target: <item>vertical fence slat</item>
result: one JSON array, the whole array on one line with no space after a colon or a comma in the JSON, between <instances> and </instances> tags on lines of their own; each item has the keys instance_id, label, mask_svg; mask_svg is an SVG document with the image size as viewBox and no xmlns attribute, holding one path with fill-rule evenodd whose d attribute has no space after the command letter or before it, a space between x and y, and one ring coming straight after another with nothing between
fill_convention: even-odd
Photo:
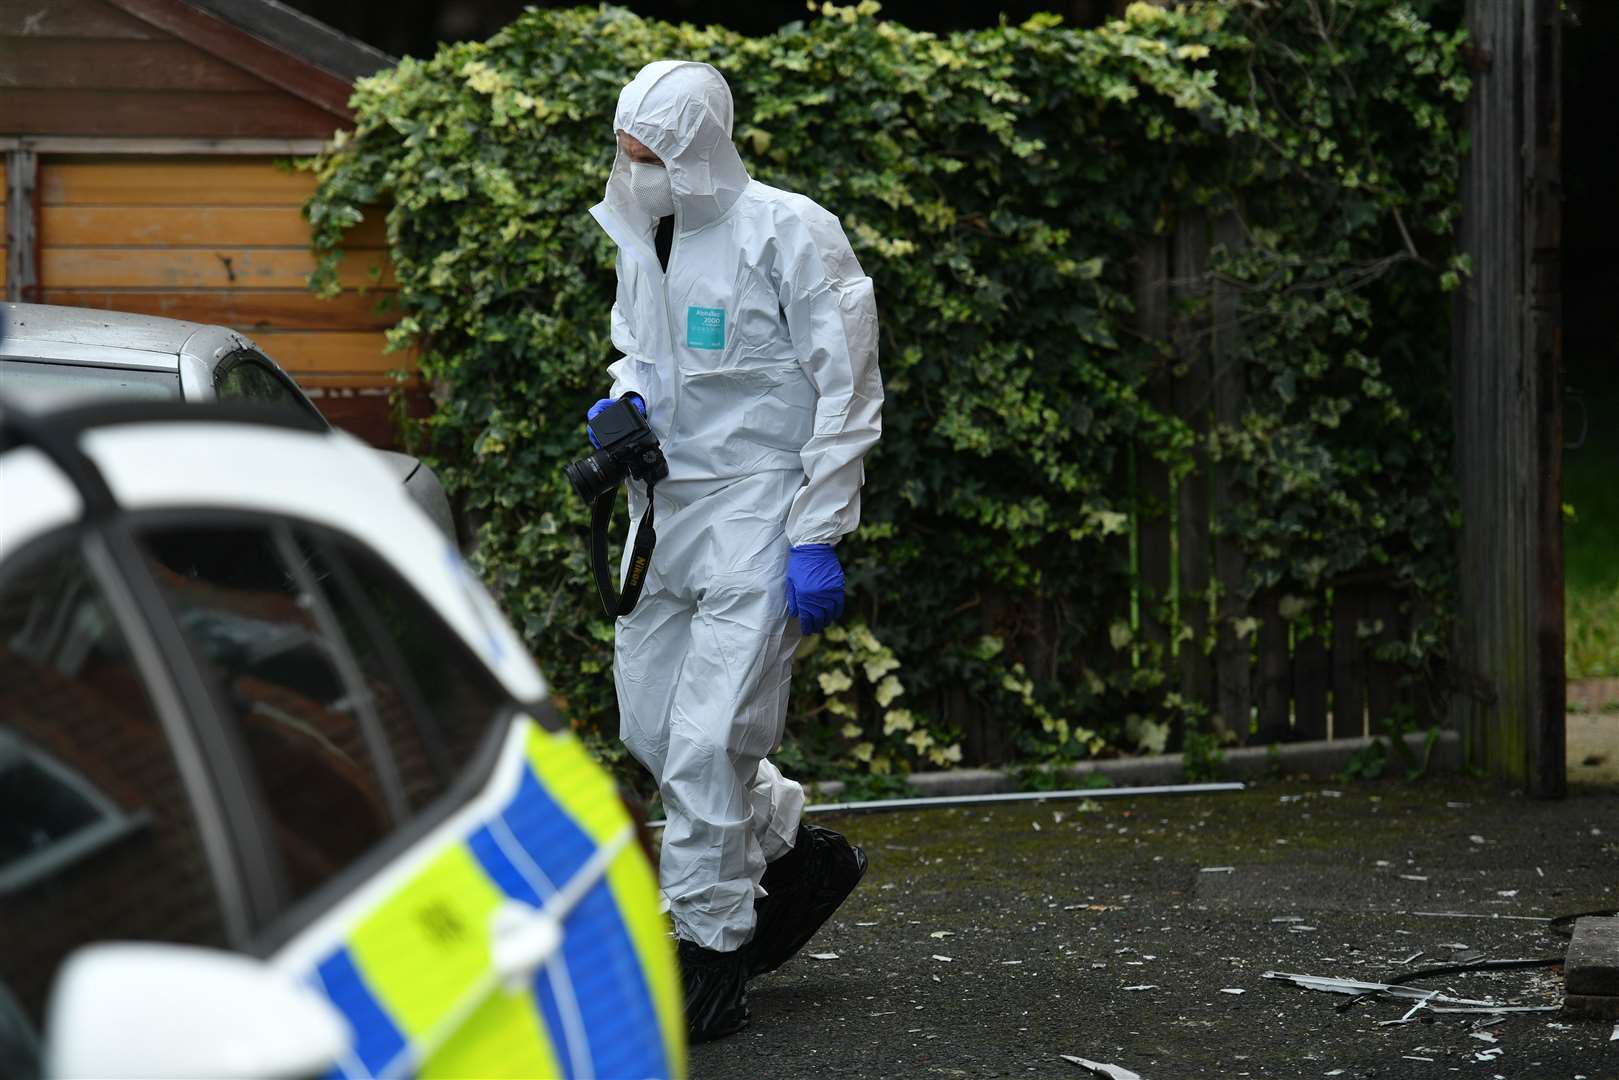
<instances>
[{"instance_id":1,"label":"vertical fence slat","mask_svg":"<svg viewBox=\"0 0 1619 1080\"><path fill-rule=\"evenodd\" d=\"M1292 694L1292 672L1289 662L1288 627L1279 612L1279 596L1273 589L1255 598L1255 616L1261 621L1258 633L1258 660L1255 693L1258 705L1257 740L1261 743L1273 743L1291 738L1289 707Z\"/></svg>"},{"instance_id":2,"label":"vertical fence slat","mask_svg":"<svg viewBox=\"0 0 1619 1080\"><path fill-rule=\"evenodd\" d=\"M1293 651L1294 717L1294 735L1301 740L1324 740L1328 734L1328 694L1331 683L1331 659L1325 637L1320 633L1306 634L1300 627Z\"/></svg>"},{"instance_id":3,"label":"vertical fence slat","mask_svg":"<svg viewBox=\"0 0 1619 1080\"><path fill-rule=\"evenodd\" d=\"M1365 641L1367 710L1370 733L1377 734L1385 731L1397 700L1398 670L1395 665L1378 660L1375 655L1378 647L1398 639L1400 632L1397 594L1390 588L1382 587L1368 592L1365 618L1381 624L1375 635Z\"/></svg>"},{"instance_id":4,"label":"vertical fence slat","mask_svg":"<svg viewBox=\"0 0 1619 1080\"><path fill-rule=\"evenodd\" d=\"M1205 279L1209 245L1206 215L1196 211L1185 214L1176 224L1173 264L1177 305L1175 339L1178 362L1185 368L1175 387L1176 412L1195 434L1194 470L1178 482L1176 531L1179 580L1179 608L1182 623L1191 630L1191 639L1180 647L1181 692L1188 700L1207 705L1213 702L1213 667L1203 647L1208 627L1207 591L1210 577L1209 497L1207 440L1210 393L1207 341L1204 329Z\"/></svg>"},{"instance_id":5,"label":"vertical fence slat","mask_svg":"<svg viewBox=\"0 0 1619 1080\"><path fill-rule=\"evenodd\" d=\"M1360 591L1350 586L1340 586L1334 590L1332 657L1332 701L1330 734L1333 739L1358 737L1365 733L1365 666L1357 626L1364 613L1364 598Z\"/></svg>"},{"instance_id":6,"label":"vertical fence slat","mask_svg":"<svg viewBox=\"0 0 1619 1080\"><path fill-rule=\"evenodd\" d=\"M1216 529L1213 539L1216 580L1218 587L1217 626L1217 670L1218 718L1221 728L1246 742L1252 721L1252 677L1250 667L1250 643L1237 626L1248 614L1245 594L1246 560L1239 538ZM1212 282L1211 392L1215 430L1240 428L1245 399L1245 373L1238 347L1237 292L1234 285L1217 279ZM1236 506L1238 498L1234 465L1222 462L1212 464L1212 520L1219 524ZM1244 243L1243 225L1235 211L1226 211L1215 220L1212 239L1230 255Z\"/></svg>"},{"instance_id":7,"label":"vertical fence slat","mask_svg":"<svg viewBox=\"0 0 1619 1080\"><path fill-rule=\"evenodd\" d=\"M1138 591L1142 637L1158 653L1156 663L1168 666L1171 653L1167 615L1171 597L1172 565L1171 527L1169 510L1172 493L1168 466L1152 455L1153 446L1144 441L1137 444L1136 467ZM1137 326L1145 339L1157 345L1148 385L1149 402L1165 414L1173 411L1173 393L1167 371L1166 352L1170 336L1169 309L1170 250L1168 237L1151 237L1140 247L1136 285Z\"/></svg>"}]
</instances>

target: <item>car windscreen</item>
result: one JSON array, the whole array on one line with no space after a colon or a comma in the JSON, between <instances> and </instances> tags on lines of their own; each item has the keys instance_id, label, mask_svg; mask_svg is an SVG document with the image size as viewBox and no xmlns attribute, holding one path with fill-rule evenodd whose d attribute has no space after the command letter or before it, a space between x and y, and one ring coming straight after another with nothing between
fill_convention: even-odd
<instances>
[{"instance_id":1,"label":"car windscreen","mask_svg":"<svg viewBox=\"0 0 1619 1080\"><path fill-rule=\"evenodd\" d=\"M67 363L39 359L0 357L0 394L24 407L47 408L105 398L129 401L180 401L181 391L178 372L147 370Z\"/></svg>"}]
</instances>

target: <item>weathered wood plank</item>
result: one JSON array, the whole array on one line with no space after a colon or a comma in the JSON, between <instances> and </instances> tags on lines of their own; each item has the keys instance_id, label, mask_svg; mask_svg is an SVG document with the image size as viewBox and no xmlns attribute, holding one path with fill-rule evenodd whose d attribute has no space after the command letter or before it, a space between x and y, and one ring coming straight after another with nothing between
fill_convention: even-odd
<instances>
[{"instance_id":1,"label":"weathered wood plank","mask_svg":"<svg viewBox=\"0 0 1619 1080\"><path fill-rule=\"evenodd\" d=\"M315 257L306 250L259 248L45 248L42 257L41 283L48 288L84 288L143 287L175 290L244 288L251 289L304 287L315 268ZM381 252L347 252L339 268L339 282L346 287L395 286L393 276Z\"/></svg>"},{"instance_id":2,"label":"weathered wood plank","mask_svg":"<svg viewBox=\"0 0 1619 1080\"><path fill-rule=\"evenodd\" d=\"M1252 677L1249 639L1240 632L1249 614L1245 595L1246 559L1239 539L1217 527L1213 535L1215 575L1218 590L1216 676L1219 721L1224 730L1242 742L1247 739L1252 721ZM1234 286L1216 279L1212 283L1211 390L1214 432L1240 430L1246 397L1246 376L1240 353L1237 292ZM1237 507L1239 499L1234 465L1211 461L1211 519L1219 527ZM1245 228L1234 210L1218 215L1213 226L1213 242L1228 254L1237 252L1245 242Z\"/></svg>"},{"instance_id":3,"label":"weathered wood plank","mask_svg":"<svg viewBox=\"0 0 1619 1080\"><path fill-rule=\"evenodd\" d=\"M306 376L298 380L329 422L375 446L383 448L398 448L398 441L394 414L387 394L379 390L357 389L352 383L333 388L314 383ZM425 389L417 382L406 389L406 409L412 417L421 417L431 413L433 404Z\"/></svg>"},{"instance_id":4,"label":"weathered wood plank","mask_svg":"<svg viewBox=\"0 0 1619 1080\"><path fill-rule=\"evenodd\" d=\"M184 42L169 40L40 38L25 41L0 39L0 86L33 89L134 90L186 90L198 92L240 91L266 93L276 92L269 84Z\"/></svg>"},{"instance_id":5,"label":"weathered wood plank","mask_svg":"<svg viewBox=\"0 0 1619 1080\"><path fill-rule=\"evenodd\" d=\"M341 121L322 109L278 91L260 93L242 92L198 94L190 91L132 90L0 89L0 116L11 118L9 134L134 136L285 137L331 138Z\"/></svg>"},{"instance_id":6,"label":"weathered wood plank","mask_svg":"<svg viewBox=\"0 0 1619 1080\"><path fill-rule=\"evenodd\" d=\"M314 372L304 372L296 375L296 381L308 391L332 394L342 394L352 390L370 392L389 389L395 385L395 379L390 375L345 373L329 374ZM418 373L412 373L406 380L407 388L424 386Z\"/></svg>"},{"instance_id":7,"label":"weathered wood plank","mask_svg":"<svg viewBox=\"0 0 1619 1080\"><path fill-rule=\"evenodd\" d=\"M297 206L270 207L244 206L45 206L41 217L44 242L53 247L82 246L265 246L300 247L309 245L312 232ZM346 245L357 250L386 248L386 224L380 212L350 230Z\"/></svg>"},{"instance_id":8,"label":"weathered wood plank","mask_svg":"<svg viewBox=\"0 0 1619 1080\"><path fill-rule=\"evenodd\" d=\"M106 161L51 161L42 172L41 187L44 206L137 205L196 207L207 206L268 206L299 207L314 193L315 179L311 174L279 168L273 161L260 158L217 160L191 158Z\"/></svg>"},{"instance_id":9,"label":"weathered wood plank","mask_svg":"<svg viewBox=\"0 0 1619 1080\"><path fill-rule=\"evenodd\" d=\"M1280 614L1278 592L1268 589L1256 598L1253 611L1260 622L1257 646L1258 657L1255 693L1258 706L1256 740L1262 744L1286 741L1292 737L1290 704L1293 693L1293 674L1289 653L1289 627Z\"/></svg>"},{"instance_id":10,"label":"weathered wood plank","mask_svg":"<svg viewBox=\"0 0 1619 1080\"><path fill-rule=\"evenodd\" d=\"M261 290L185 291L180 292L121 290L50 289L43 292L43 302L153 315L205 323L227 325L251 333L263 329L306 330L384 330L395 324L401 316L393 290L348 290L328 300L303 289Z\"/></svg>"},{"instance_id":11,"label":"weathered wood plank","mask_svg":"<svg viewBox=\"0 0 1619 1080\"><path fill-rule=\"evenodd\" d=\"M166 36L159 30L101 0L0 0L0 38L16 37L36 40L55 37L90 38L154 39Z\"/></svg>"},{"instance_id":12,"label":"weathered wood plank","mask_svg":"<svg viewBox=\"0 0 1619 1080\"><path fill-rule=\"evenodd\" d=\"M1341 586L1334 589L1333 603L1332 672L1332 701L1330 736L1335 739L1358 737L1365 734L1366 666L1358 625L1364 616L1363 594L1354 586Z\"/></svg>"},{"instance_id":13,"label":"weathered wood plank","mask_svg":"<svg viewBox=\"0 0 1619 1080\"><path fill-rule=\"evenodd\" d=\"M1178 363L1183 369L1175 385L1175 410L1196 436L1194 471L1180 480L1177 489L1177 540L1180 620L1193 635L1179 650L1182 693L1187 699L1212 710L1215 705L1213 666L1205 647L1209 616L1208 593L1211 557L1207 436L1209 428L1210 382L1207 331L1207 261L1209 246L1207 218L1196 210L1185 215L1176 225L1173 253L1174 295L1177 305L1174 336Z\"/></svg>"},{"instance_id":14,"label":"weathered wood plank","mask_svg":"<svg viewBox=\"0 0 1619 1080\"><path fill-rule=\"evenodd\" d=\"M413 371L416 363L414 353L385 353L385 335L375 332L330 332L320 331L286 332L273 330L254 333L251 338L279 365L296 376L305 373L330 373L382 374L397 369Z\"/></svg>"}]
</instances>

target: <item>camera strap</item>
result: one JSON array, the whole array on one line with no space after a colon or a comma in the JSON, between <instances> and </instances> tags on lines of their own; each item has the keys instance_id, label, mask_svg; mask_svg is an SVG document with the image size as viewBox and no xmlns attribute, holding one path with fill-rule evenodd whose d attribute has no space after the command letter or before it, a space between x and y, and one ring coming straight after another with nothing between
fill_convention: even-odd
<instances>
[{"instance_id":1,"label":"camera strap","mask_svg":"<svg viewBox=\"0 0 1619 1080\"><path fill-rule=\"evenodd\" d=\"M614 587L609 565L607 532L617 495L616 489L602 494L592 503L591 546L592 566L597 588L605 612L609 618L621 617L630 613L637 604L649 569L656 540L654 524L654 483L647 484L647 506L636 532L623 591L621 596Z\"/></svg>"}]
</instances>

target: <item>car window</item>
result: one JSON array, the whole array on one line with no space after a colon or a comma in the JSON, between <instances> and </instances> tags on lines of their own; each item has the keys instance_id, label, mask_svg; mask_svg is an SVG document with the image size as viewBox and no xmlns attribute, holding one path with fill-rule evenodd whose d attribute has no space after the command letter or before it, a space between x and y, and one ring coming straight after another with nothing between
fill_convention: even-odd
<instances>
[{"instance_id":1,"label":"car window","mask_svg":"<svg viewBox=\"0 0 1619 1080\"><path fill-rule=\"evenodd\" d=\"M300 536L300 547L323 588L378 701L378 710L396 748L401 777L414 808L442 794L471 760L488 731L509 703L509 695L485 666L412 586L368 549L342 536L310 532Z\"/></svg>"},{"instance_id":2,"label":"car window","mask_svg":"<svg viewBox=\"0 0 1619 1080\"><path fill-rule=\"evenodd\" d=\"M0 584L0 793L0 977L37 1023L55 968L72 949L105 938L144 939L211 945L224 944L224 921L192 809L169 745L117 623L76 547L66 545L7 570Z\"/></svg>"},{"instance_id":3,"label":"car window","mask_svg":"<svg viewBox=\"0 0 1619 1080\"><path fill-rule=\"evenodd\" d=\"M282 905L295 902L347 867L387 835L404 809L397 776L369 694L313 582L304 574L284 525L186 525L140 533L152 571L186 637L214 679L223 710L236 727L280 861L283 881Z\"/></svg>"},{"instance_id":4,"label":"car window","mask_svg":"<svg viewBox=\"0 0 1619 1080\"><path fill-rule=\"evenodd\" d=\"M305 401L279 376L266 365L249 354L228 365L216 379L216 394L221 401L245 401L276 405L286 405L304 411L308 411Z\"/></svg>"},{"instance_id":5,"label":"car window","mask_svg":"<svg viewBox=\"0 0 1619 1080\"><path fill-rule=\"evenodd\" d=\"M182 398L178 372L144 370L5 358L0 360L0 386L8 398L27 407L42 409L104 398L122 400L173 401Z\"/></svg>"}]
</instances>

